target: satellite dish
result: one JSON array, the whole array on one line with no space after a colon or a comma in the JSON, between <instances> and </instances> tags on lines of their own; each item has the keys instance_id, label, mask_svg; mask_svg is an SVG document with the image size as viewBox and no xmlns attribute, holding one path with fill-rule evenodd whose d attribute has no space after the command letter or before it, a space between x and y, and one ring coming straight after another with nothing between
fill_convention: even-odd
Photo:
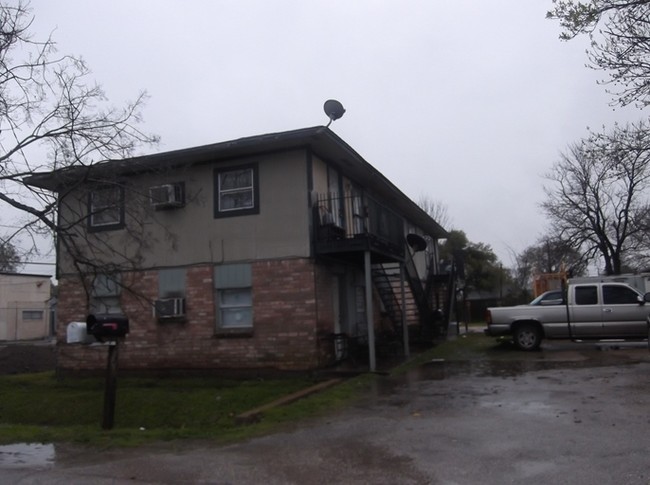
<instances>
[{"instance_id":1,"label":"satellite dish","mask_svg":"<svg viewBox=\"0 0 650 485\"><path fill-rule=\"evenodd\" d=\"M412 248L414 252L419 252L425 250L427 246L426 240L422 237L414 233L409 233L406 238L408 245Z\"/></svg>"},{"instance_id":2,"label":"satellite dish","mask_svg":"<svg viewBox=\"0 0 650 485\"><path fill-rule=\"evenodd\" d=\"M345 112L345 110L340 102L336 100L331 99L324 102L324 110L326 114L330 120L326 127L328 127L333 121L338 119L342 117Z\"/></svg>"}]
</instances>

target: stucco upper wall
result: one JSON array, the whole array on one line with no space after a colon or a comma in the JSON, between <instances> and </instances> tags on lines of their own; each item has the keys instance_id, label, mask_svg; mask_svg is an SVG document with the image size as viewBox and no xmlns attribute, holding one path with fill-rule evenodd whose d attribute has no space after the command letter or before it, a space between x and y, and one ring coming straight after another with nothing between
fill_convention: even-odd
<instances>
[{"instance_id":1,"label":"stucco upper wall","mask_svg":"<svg viewBox=\"0 0 650 485\"><path fill-rule=\"evenodd\" d=\"M290 257L308 257L310 253L308 177L306 150L289 151L201 164L164 172L142 174L124 179L127 228L93 233L88 235L94 246L103 248L100 259L125 257L137 263L138 268L174 267L209 262L216 263ZM252 164L258 168L259 195L259 214L214 218L215 170ZM176 182L184 182L186 203L182 208L155 211L150 207L147 197L149 187ZM61 221L74 220L80 214L87 214L88 190L78 190L60 203ZM64 245L59 244L59 272L64 273L71 271L70 261ZM86 222L80 224L85 236Z\"/></svg>"}]
</instances>

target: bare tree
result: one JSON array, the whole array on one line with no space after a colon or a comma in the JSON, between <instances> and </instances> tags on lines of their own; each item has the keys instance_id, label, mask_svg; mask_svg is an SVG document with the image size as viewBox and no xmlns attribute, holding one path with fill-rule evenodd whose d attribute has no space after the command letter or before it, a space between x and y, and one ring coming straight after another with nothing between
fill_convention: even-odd
<instances>
[{"instance_id":1,"label":"bare tree","mask_svg":"<svg viewBox=\"0 0 650 485\"><path fill-rule=\"evenodd\" d=\"M623 127L617 126L611 131L592 134L581 142L571 145L546 177L551 184L545 187L546 199L542 206L550 219L554 235L583 253L587 262L602 258L606 274L619 274L625 263L629 263L648 250L648 238L647 225L649 206L647 197L650 180L650 134L646 123L640 122Z\"/></svg>"},{"instance_id":2,"label":"bare tree","mask_svg":"<svg viewBox=\"0 0 650 485\"><path fill-rule=\"evenodd\" d=\"M554 8L546 14L548 18L558 19L563 30L559 38L569 40L581 34L589 35L591 42L591 47L587 52L589 64L593 68L609 72L610 79L606 82L616 87L610 92L617 97L617 103L623 106L635 103L642 107L650 105L650 0L593 0L586 2L571 0L553 0Z\"/></svg>"},{"instance_id":3,"label":"bare tree","mask_svg":"<svg viewBox=\"0 0 650 485\"><path fill-rule=\"evenodd\" d=\"M540 273L556 273L564 270L569 276L579 276L585 273L587 264L581 253L565 241L551 236L544 236L534 244L527 247L519 253L511 252L514 262L514 266L512 270L513 283L520 293L527 298L531 295L528 290L532 287L534 275Z\"/></svg>"},{"instance_id":4,"label":"bare tree","mask_svg":"<svg viewBox=\"0 0 650 485\"><path fill-rule=\"evenodd\" d=\"M101 87L90 80L90 70L81 58L57 54L55 43L51 37L41 40L34 40L29 32L33 19L28 3L0 1L0 204L16 209L21 215L21 227L6 237L11 240L19 231L34 235L42 231L58 235L58 241L69 249L74 240L68 236L72 225L79 226L81 221L58 223L56 216L57 201L52 191L25 184L26 177L37 172L82 167L88 169L89 178L93 167L101 161L131 156L139 145L157 143L157 138L140 130L140 112L146 97L144 93L139 94L134 101L119 109L109 104Z\"/></svg>"},{"instance_id":5,"label":"bare tree","mask_svg":"<svg viewBox=\"0 0 650 485\"><path fill-rule=\"evenodd\" d=\"M582 255L566 241L550 236L546 236L541 238L533 245L526 248L520 253L519 258L522 262L526 261L532 273L553 273L561 271L565 271L571 275L580 276L586 271L586 263L583 259Z\"/></svg>"},{"instance_id":6,"label":"bare tree","mask_svg":"<svg viewBox=\"0 0 650 485\"><path fill-rule=\"evenodd\" d=\"M432 198L426 195L421 195L418 201L418 205L432 218L441 226L448 229L451 229L452 222L448 211L448 207L444 202Z\"/></svg>"}]
</instances>

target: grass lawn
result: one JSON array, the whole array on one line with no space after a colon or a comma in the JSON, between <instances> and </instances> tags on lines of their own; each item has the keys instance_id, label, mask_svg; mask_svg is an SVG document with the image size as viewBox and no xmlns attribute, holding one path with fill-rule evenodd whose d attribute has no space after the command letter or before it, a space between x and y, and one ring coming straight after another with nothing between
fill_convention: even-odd
<instances>
[{"instance_id":1,"label":"grass lawn","mask_svg":"<svg viewBox=\"0 0 650 485\"><path fill-rule=\"evenodd\" d=\"M367 374L349 379L326 390L288 404L265 411L260 422L244 425L235 423L236 416L318 383L308 378L233 380L213 378L118 378L114 429L102 430L104 379L98 378L56 380L53 372L44 373L0 376L0 444L23 442L78 442L100 447L132 446L154 441L181 439L204 439L221 442L243 439L272 431L280 426L339 409L364 392L379 375ZM513 353L501 350L495 339L476 333L445 341L394 370L398 373L432 359L463 360L499 358Z\"/></svg>"},{"instance_id":2,"label":"grass lawn","mask_svg":"<svg viewBox=\"0 0 650 485\"><path fill-rule=\"evenodd\" d=\"M239 414L313 385L317 382L307 378L232 380L209 378L149 379L124 378L118 379L114 429L101 430L104 393L104 380L100 378L57 380L53 373L0 376L0 444L23 442L77 442L103 446L130 446L152 441L188 438L215 440L225 442L263 433L277 425L333 408L349 399L363 384L363 379L346 383L312 398L265 412L260 422L248 425L237 425L234 418Z\"/></svg>"}]
</instances>

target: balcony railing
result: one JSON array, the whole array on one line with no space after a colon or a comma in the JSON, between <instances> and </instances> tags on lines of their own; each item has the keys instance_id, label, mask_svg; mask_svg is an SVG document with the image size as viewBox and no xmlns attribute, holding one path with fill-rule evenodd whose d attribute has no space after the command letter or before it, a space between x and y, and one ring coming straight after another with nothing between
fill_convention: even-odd
<instances>
[{"instance_id":1,"label":"balcony railing","mask_svg":"<svg viewBox=\"0 0 650 485\"><path fill-rule=\"evenodd\" d=\"M341 196L330 194L319 194L314 207L315 217L317 251L330 253L369 250L379 252L400 259L404 257L404 223L402 218L386 206L367 196L355 195Z\"/></svg>"}]
</instances>

